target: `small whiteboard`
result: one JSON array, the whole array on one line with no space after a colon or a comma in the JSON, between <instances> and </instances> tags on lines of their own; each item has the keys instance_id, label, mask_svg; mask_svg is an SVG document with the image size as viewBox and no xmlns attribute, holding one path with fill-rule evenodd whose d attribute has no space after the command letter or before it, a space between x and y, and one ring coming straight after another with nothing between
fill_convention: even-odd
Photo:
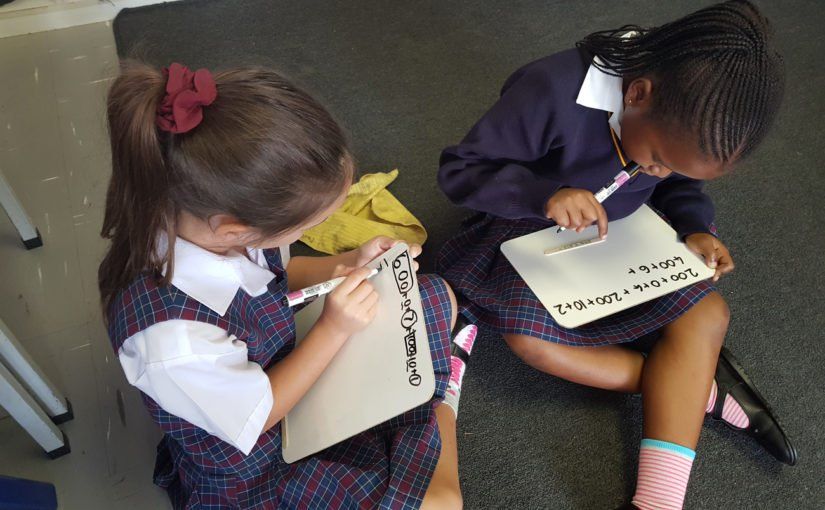
<instances>
[{"instance_id":1,"label":"small whiteboard","mask_svg":"<svg viewBox=\"0 0 825 510\"><path fill-rule=\"evenodd\" d=\"M715 271L706 266L705 262L680 242L676 233L659 215L644 205L630 216L610 223L606 241L548 255L544 252L563 245L572 244L598 236L597 226L592 226L579 233L568 229L558 234L556 226L504 242L500 249L558 324L566 328L574 328L648 301L713 276Z\"/></svg>"},{"instance_id":2,"label":"small whiteboard","mask_svg":"<svg viewBox=\"0 0 825 510\"><path fill-rule=\"evenodd\" d=\"M379 295L379 309L376 319L365 329L348 339L316 382L282 421L283 455L285 461L291 463L324 449L403 413L430 400L435 391L435 378L416 274L406 244L400 243L366 266L373 268L382 267L382 271L370 280ZM297 343L303 339L322 313L324 299L320 298L295 314Z\"/></svg>"}]
</instances>

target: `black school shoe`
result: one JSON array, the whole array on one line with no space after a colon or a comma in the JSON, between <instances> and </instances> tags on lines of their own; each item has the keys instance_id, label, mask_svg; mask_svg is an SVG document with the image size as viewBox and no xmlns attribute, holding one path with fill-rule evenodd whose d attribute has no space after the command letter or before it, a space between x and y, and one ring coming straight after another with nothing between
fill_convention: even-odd
<instances>
[{"instance_id":1,"label":"black school shoe","mask_svg":"<svg viewBox=\"0 0 825 510\"><path fill-rule=\"evenodd\" d=\"M726 395L730 394L742 408L749 421L749 426L743 430L724 423L734 430L742 431L752 437L778 460L789 465L795 465L798 459L797 452L788 438L770 406L747 375L741 365L727 348L723 347L720 354L715 376L718 389L716 403L711 415L714 420L722 420L722 412Z\"/></svg>"}]
</instances>

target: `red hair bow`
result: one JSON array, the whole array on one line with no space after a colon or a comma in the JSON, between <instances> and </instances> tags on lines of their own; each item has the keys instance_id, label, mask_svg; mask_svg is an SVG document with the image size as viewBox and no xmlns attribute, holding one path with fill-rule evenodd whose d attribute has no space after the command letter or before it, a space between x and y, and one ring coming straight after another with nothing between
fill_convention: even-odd
<instances>
[{"instance_id":1,"label":"red hair bow","mask_svg":"<svg viewBox=\"0 0 825 510\"><path fill-rule=\"evenodd\" d=\"M210 72L204 68L193 72L186 67L178 63L172 63L169 67L163 69L163 74L167 77L166 94L158 107L156 122L160 129L174 133L185 133L199 125L203 118L202 107L211 104L217 97L216 85Z\"/></svg>"}]
</instances>

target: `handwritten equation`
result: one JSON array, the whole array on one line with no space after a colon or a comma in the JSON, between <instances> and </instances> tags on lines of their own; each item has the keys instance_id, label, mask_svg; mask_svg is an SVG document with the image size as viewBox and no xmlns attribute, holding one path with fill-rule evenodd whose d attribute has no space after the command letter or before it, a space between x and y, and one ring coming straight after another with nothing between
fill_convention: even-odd
<instances>
[{"instance_id":1,"label":"handwritten equation","mask_svg":"<svg viewBox=\"0 0 825 510\"><path fill-rule=\"evenodd\" d=\"M621 302L624 296L648 293L669 283L695 278L700 276L693 268L685 267L685 260L680 256L675 256L665 259L627 268L627 275L638 275L641 279L633 285L613 292L591 297L562 302L551 306L561 315L565 315L571 311L581 311Z\"/></svg>"},{"instance_id":2,"label":"handwritten equation","mask_svg":"<svg viewBox=\"0 0 825 510\"><path fill-rule=\"evenodd\" d=\"M406 369L409 385L416 386L421 385L422 378L418 371L416 358L418 350L415 326L419 319L417 312L411 308L412 302L409 296L410 292L415 289L415 276L408 251L404 251L392 261L392 268L395 281L401 297L401 308L402 312L400 322L401 326L405 332L403 338L406 356Z\"/></svg>"}]
</instances>

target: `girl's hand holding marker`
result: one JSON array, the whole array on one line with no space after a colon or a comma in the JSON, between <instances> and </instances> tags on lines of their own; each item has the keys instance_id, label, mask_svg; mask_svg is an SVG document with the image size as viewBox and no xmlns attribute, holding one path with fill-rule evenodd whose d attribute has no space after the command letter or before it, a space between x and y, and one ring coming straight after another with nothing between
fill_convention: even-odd
<instances>
[{"instance_id":1,"label":"girl's hand holding marker","mask_svg":"<svg viewBox=\"0 0 825 510\"><path fill-rule=\"evenodd\" d=\"M345 262L335 266L332 271L331 279L290 293L282 299L286 305L292 307L314 299L320 296L330 293L346 280L348 276L356 273L359 269L368 271L366 278L371 278L380 272L381 268L369 270L365 266L402 241L383 236L377 236L358 248L345 253ZM410 244L409 249L411 257L415 258L423 251L419 244ZM413 261L413 267L417 271L419 266L417 262Z\"/></svg>"},{"instance_id":2,"label":"girl's hand holding marker","mask_svg":"<svg viewBox=\"0 0 825 510\"><path fill-rule=\"evenodd\" d=\"M577 232L581 232L595 221L598 223L599 237L604 240L607 234L608 222L607 216L601 203L617 189L640 171L639 165L631 161L614 180L595 194L583 189L573 188L563 188L550 197L545 207L545 213L548 218L554 220L559 226L558 232L567 229L573 229ZM734 268L734 263L726 246L714 236L707 233L694 233L685 237L685 244L690 250L703 257L709 268L717 269L712 281L716 282L723 275L731 272Z\"/></svg>"},{"instance_id":3,"label":"girl's hand holding marker","mask_svg":"<svg viewBox=\"0 0 825 510\"><path fill-rule=\"evenodd\" d=\"M641 169L640 165L633 161L625 162L623 157L624 168L614 178L594 194L586 190L574 188L564 188L555 193L548 201L545 210L547 218L555 220L559 227L557 233L571 227L579 233L595 221L599 222L599 236L602 240L606 239L608 223L607 216L601 204L624 184L637 175ZM619 148L614 134L614 143L618 152Z\"/></svg>"},{"instance_id":4,"label":"girl's hand holding marker","mask_svg":"<svg viewBox=\"0 0 825 510\"><path fill-rule=\"evenodd\" d=\"M378 236L368 241L358 248L347 253L351 259L347 264L338 264L333 271L332 277L339 277L348 275L356 268L362 267L373 260L382 255L401 241L384 236ZM414 259L422 253L422 248L420 244L409 244L410 256ZM419 267L417 262L413 260L413 268L417 271Z\"/></svg>"},{"instance_id":5,"label":"girl's hand holding marker","mask_svg":"<svg viewBox=\"0 0 825 510\"><path fill-rule=\"evenodd\" d=\"M363 267L354 270L327 295L322 313L315 327L327 327L331 331L344 333L348 337L362 330L373 321L377 313L379 296L367 279L378 271Z\"/></svg>"},{"instance_id":6,"label":"girl's hand holding marker","mask_svg":"<svg viewBox=\"0 0 825 510\"><path fill-rule=\"evenodd\" d=\"M605 238L608 230L608 218L603 206L598 202L594 194L588 190L575 188L562 188L550 197L545 206L545 215L556 222L561 227L580 232L593 223L597 221L600 238Z\"/></svg>"}]
</instances>

